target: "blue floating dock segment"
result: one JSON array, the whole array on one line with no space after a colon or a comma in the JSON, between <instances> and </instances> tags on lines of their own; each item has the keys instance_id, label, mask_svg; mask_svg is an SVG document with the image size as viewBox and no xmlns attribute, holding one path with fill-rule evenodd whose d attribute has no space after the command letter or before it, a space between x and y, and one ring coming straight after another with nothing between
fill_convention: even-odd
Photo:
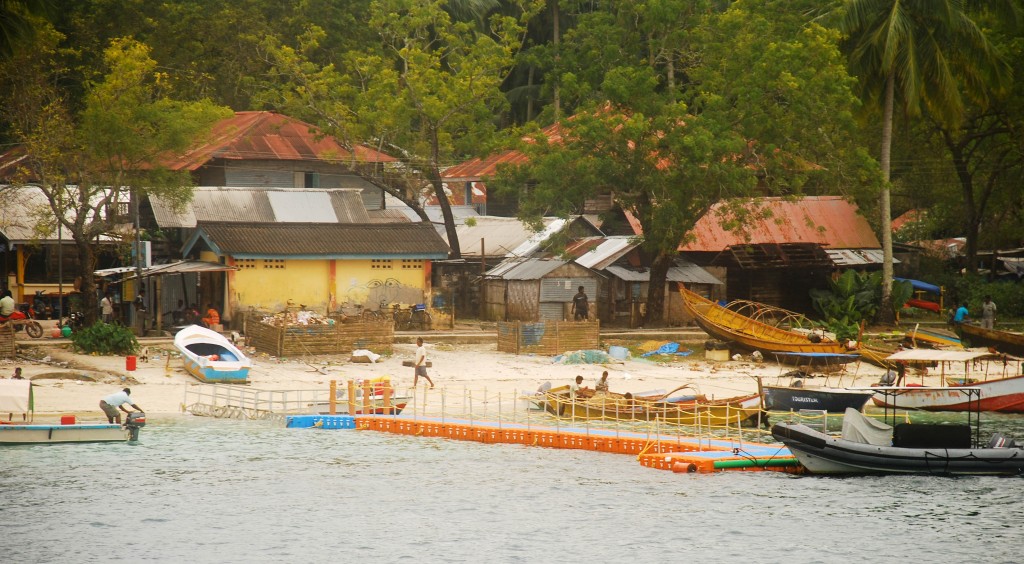
<instances>
[{"instance_id":1,"label":"blue floating dock segment","mask_svg":"<svg viewBox=\"0 0 1024 564\"><path fill-rule=\"evenodd\" d=\"M355 418L349 415L298 415L286 417L286 428L311 428L334 429L355 429Z\"/></svg>"}]
</instances>

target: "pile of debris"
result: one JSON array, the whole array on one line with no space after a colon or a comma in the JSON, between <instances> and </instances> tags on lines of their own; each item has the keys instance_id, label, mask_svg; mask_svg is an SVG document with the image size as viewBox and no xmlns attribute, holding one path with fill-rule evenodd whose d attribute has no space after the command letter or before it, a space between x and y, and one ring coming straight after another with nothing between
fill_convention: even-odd
<instances>
[{"instance_id":1,"label":"pile of debris","mask_svg":"<svg viewBox=\"0 0 1024 564\"><path fill-rule=\"evenodd\" d=\"M315 311L303 310L293 312L283 312L264 316L261 320L263 323L277 327L283 327L299 325L333 325L335 321Z\"/></svg>"}]
</instances>

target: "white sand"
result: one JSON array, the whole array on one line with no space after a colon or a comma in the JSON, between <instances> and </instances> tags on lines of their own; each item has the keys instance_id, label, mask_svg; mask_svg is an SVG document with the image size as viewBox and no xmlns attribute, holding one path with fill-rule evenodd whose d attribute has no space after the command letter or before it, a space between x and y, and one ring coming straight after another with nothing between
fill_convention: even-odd
<instances>
[{"instance_id":1,"label":"white sand","mask_svg":"<svg viewBox=\"0 0 1024 564\"><path fill-rule=\"evenodd\" d=\"M685 358L666 363L635 359L609 364L566 365L552 364L552 357L520 356L496 352L496 344L453 345L427 342L428 358L433 365L428 372L438 387L461 396L463 390L486 391L488 396L500 393L513 397L517 393L534 391L547 380L555 386L567 384L577 375L583 375L585 386L592 387L605 368L610 372L611 391L636 393L654 390L668 391L689 383L708 397L721 398L757 392L756 375L771 383L785 370L773 363L755 364L748 361L712 362ZM23 360L1 362L0 375L10 377L15 366L22 366L26 377L34 379L36 414L77 414L84 419L100 419L99 400L127 385L132 388L132 399L149 414L180 413L186 388L199 382L186 373L172 344L149 345L150 361L138 363L138 370L127 372L125 358L77 355L57 346L39 348L33 355L50 357L50 364ZM330 380L362 379L388 375L396 378L399 391L411 385L413 368L402 366L402 360L412 360L415 345L396 344L393 355L373 364L350 363L347 357L319 357L310 364L299 360L280 361L258 354L253 355L255 365L250 374L250 386L258 389L291 390L328 389ZM866 386L878 381L881 369L872 365L855 363L847 366L841 382L845 386ZM69 379L85 374L97 382ZM68 367L54 366L53 362L69 363ZM937 384L939 378L931 376L928 383ZM832 376L829 383L837 383L836 376ZM693 355L700 358L702 351L696 351ZM56 374L62 378L43 377Z\"/></svg>"}]
</instances>

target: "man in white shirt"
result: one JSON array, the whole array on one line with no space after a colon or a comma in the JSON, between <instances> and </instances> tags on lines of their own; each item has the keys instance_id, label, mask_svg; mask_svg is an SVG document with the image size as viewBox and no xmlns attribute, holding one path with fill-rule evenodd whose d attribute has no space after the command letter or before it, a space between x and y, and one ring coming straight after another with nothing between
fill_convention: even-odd
<instances>
[{"instance_id":1,"label":"man in white shirt","mask_svg":"<svg viewBox=\"0 0 1024 564\"><path fill-rule=\"evenodd\" d=\"M2 299L0 297L0 316L8 317L15 311L16 305L11 293L10 290L4 290Z\"/></svg>"},{"instance_id":2,"label":"man in white shirt","mask_svg":"<svg viewBox=\"0 0 1024 564\"><path fill-rule=\"evenodd\" d=\"M426 369L426 351L423 340L422 338L417 338L417 348L415 353L414 374L414 387L416 387L419 377L422 376L430 383L430 387L433 388L434 384L428 375Z\"/></svg>"},{"instance_id":3,"label":"man in white shirt","mask_svg":"<svg viewBox=\"0 0 1024 564\"><path fill-rule=\"evenodd\" d=\"M113 305L110 294L105 294L103 298L100 302L102 321L108 324L113 322Z\"/></svg>"},{"instance_id":4,"label":"man in white shirt","mask_svg":"<svg viewBox=\"0 0 1024 564\"><path fill-rule=\"evenodd\" d=\"M128 404L136 410L143 411L138 405L134 404L129 396L131 392L130 388L125 388L121 391L107 397L100 401L99 405L107 417L109 423L121 424L121 416L118 408L128 414L132 412L124 407L124 404Z\"/></svg>"}]
</instances>

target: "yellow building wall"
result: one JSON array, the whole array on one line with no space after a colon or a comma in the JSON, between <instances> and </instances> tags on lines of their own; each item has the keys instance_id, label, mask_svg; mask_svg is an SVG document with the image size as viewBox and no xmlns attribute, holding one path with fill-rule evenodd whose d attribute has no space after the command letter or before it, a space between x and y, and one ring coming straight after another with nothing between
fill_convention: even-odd
<instances>
[{"instance_id":1,"label":"yellow building wall","mask_svg":"<svg viewBox=\"0 0 1024 564\"><path fill-rule=\"evenodd\" d=\"M382 301L388 305L396 303L406 305L425 302L429 289L430 260L377 259L353 260L232 259L227 262L240 269L230 273L228 278L230 307L236 310L246 310L251 307L261 311L282 311L289 301L295 305L303 304L308 309L321 312L334 311L344 304L360 304L369 309L377 309ZM201 255L201 260L211 260Z\"/></svg>"}]
</instances>

